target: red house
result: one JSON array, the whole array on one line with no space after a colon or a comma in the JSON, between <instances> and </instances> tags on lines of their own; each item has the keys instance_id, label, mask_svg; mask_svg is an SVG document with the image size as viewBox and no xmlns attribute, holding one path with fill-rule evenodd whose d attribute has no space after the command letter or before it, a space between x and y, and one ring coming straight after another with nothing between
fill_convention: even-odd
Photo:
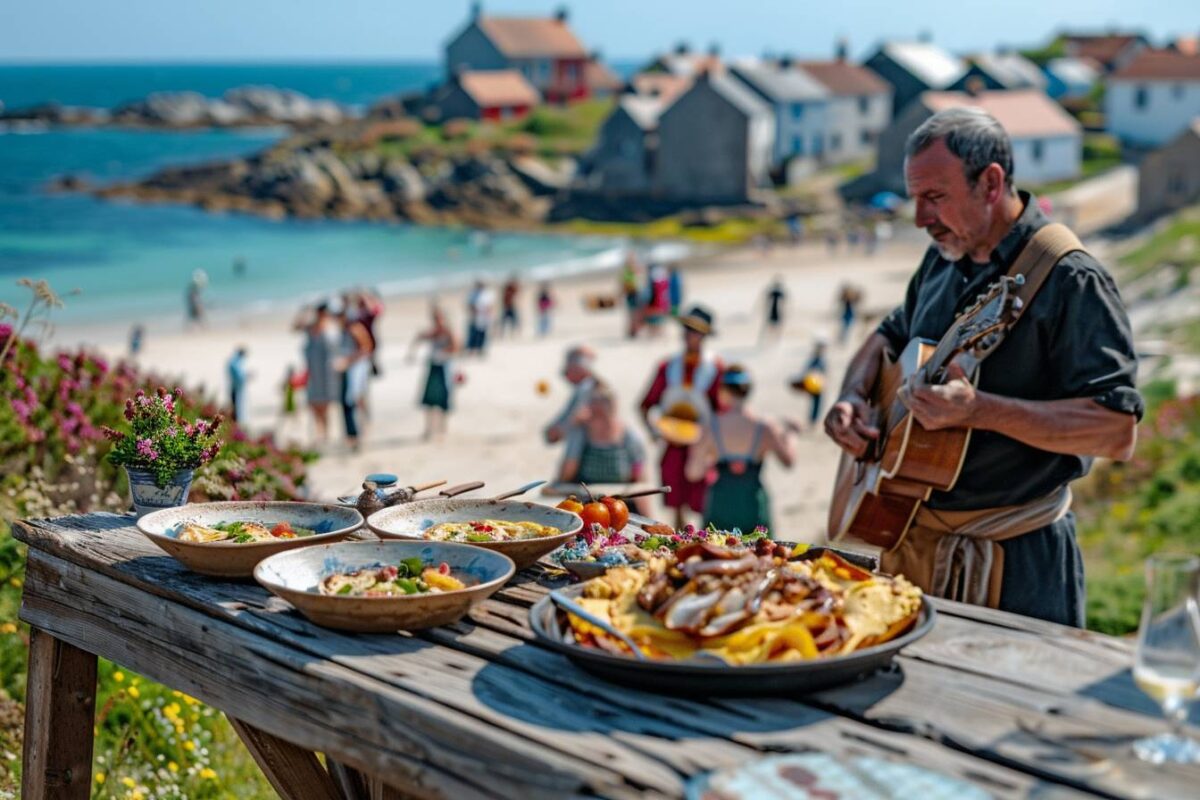
<instances>
[{"instance_id":1,"label":"red house","mask_svg":"<svg viewBox=\"0 0 1200 800\"><path fill-rule=\"evenodd\" d=\"M441 119L465 118L492 121L521 118L542 101L539 92L516 70L490 70L486 71L461 71L434 93L432 103L438 110Z\"/></svg>"},{"instance_id":2,"label":"red house","mask_svg":"<svg viewBox=\"0 0 1200 800\"><path fill-rule=\"evenodd\" d=\"M517 70L536 88L547 101L560 103L587 98L592 94L588 81L589 53L570 29L565 8L549 18L497 17L483 15L480 4L472 6L472 16L467 26L446 45L447 78L461 71Z\"/></svg>"}]
</instances>

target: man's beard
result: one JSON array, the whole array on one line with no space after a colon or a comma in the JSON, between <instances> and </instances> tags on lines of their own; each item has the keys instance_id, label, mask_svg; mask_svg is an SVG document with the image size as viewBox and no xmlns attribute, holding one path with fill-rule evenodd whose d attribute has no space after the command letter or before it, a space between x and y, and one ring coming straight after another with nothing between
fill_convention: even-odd
<instances>
[{"instance_id":1,"label":"man's beard","mask_svg":"<svg viewBox=\"0 0 1200 800\"><path fill-rule=\"evenodd\" d=\"M940 256L944 259L951 262L956 262L962 259L966 255L965 250L955 246L942 244L941 242L934 241L933 243Z\"/></svg>"},{"instance_id":2,"label":"man's beard","mask_svg":"<svg viewBox=\"0 0 1200 800\"><path fill-rule=\"evenodd\" d=\"M953 262L960 260L965 256L966 250L956 239L947 227L936 225L925 228L926 232L930 237L933 245L943 259ZM950 234L945 241L935 238L935 234Z\"/></svg>"}]
</instances>

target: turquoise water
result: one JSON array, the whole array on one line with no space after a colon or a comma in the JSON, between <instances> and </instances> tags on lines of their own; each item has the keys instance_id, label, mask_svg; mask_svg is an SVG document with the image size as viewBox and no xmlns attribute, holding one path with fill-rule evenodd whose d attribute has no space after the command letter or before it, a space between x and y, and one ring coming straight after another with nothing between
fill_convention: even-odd
<instances>
[{"instance_id":1,"label":"turquoise water","mask_svg":"<svg viewBox=\"0 0 1200 800\"><path fill-rule=\"evenodd\" d=\"M281 134L277 131L215 131L182 133L110 130L65 130L28 134L0 133L0 301L21 305L28 295L14 284L19 277L45 278L61 293L80 290L55 317L59 322L129 321L182 315L185 286L194 270L203 268L210 278L206 298L213 310L274 309L290 315L296 304L357 285L377 286L386 292L419 291L460 283L477 274L506 274L512 271L548 276L614 262L612 240L498 233L486 239L469 231L371 223L323 221L274 221L233 214L212 214L188 207L140 205L44 192L46 181L64 173L83 174L97 182L142 176L162 166L230 157L259 150ZM255 82L257 68L193 67L182 73L192 84L171 83L163 88L206 88L217 94L232 86ZM317 96L370 101L361 78L342 94L322 94L314 85L336 85L343 67L323 74L307 67L294 72L308 81L287 86ZM76 74L77 87L60 75L61 88L52 90L67 102L106 104L97 94L101 83ZM143 84L127 76L105 91L136 97L161 84L160 68L122 68L147 71ZM13 97L14 73L30 68L0 67L0 97ZM44 78L35 87L22 89L33 103L36 91L51 92ZM234 260L245 260L245 276L233 275Z\"/></svg>"}]
</instances>

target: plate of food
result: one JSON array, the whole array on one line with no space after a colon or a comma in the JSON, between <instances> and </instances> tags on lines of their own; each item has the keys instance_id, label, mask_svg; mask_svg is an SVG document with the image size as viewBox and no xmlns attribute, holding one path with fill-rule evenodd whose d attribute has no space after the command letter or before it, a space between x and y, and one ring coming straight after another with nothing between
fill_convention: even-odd
<instances>
[{"instance_id":1,"label":"plate of food","mask_svg":"<svg viewBox=\"0 0 1200 800\"><path fill-rule=\"evenodd\" d=\"M254 569L254 577L262 586L290 603L314 624L347 631L379 633L421 629L450 624L462 618L472 606L498 590L516 572L512 560L502 554L467 545L442 542L390 541L386 542L347 542L281 553L264 560Z\"/></svg>"},{"instance_id":2,"label":"plate of food","mask_svg":"<svg viewBox=\"0 0 1200 800\"><path fill-rule=\"evenodd\" d=\"M539 640L601 677L654 690L732 694L809 691L853 680L887 664L901 648L925 635L934 625L935 612L916 587L903 578L870 572L830 551L790 561L773 552L762 556L750 547L726 547L695 541L651 562L644 568L612 567L599 577L555 593L580 614L563 612L550 596L536 603L529 614L532 627Z\"/></svg>"},{"instance_id":3,"label":"plate of food","mask_svg":"<svg viewBox=\"0 0 1200 800\"><path fill-rule=\"evenodd\" d=\"M367 518L367 526L383 539L450 542L470 545L503 553L515 562L517 569L527 567L571 538L583 528L583 522L579 515L569 511L526 501L453 498L414 501L384 509Z\"/></svg>"},{"instance_id":4,"label":"plate of food","mask_svg":"<svg viewBox=\"0 0 1200 800\"><path fill-rule=\"evenodd\" d=\"M192 504L153 512L137 520L137 528L157 546L195 572L216 577L248 578L262 559L280 552L310 545L334 542L345 538L362 526L363 518L356 509L330 504L278 501L228 501Z\"/></svg>"}]
</instances>

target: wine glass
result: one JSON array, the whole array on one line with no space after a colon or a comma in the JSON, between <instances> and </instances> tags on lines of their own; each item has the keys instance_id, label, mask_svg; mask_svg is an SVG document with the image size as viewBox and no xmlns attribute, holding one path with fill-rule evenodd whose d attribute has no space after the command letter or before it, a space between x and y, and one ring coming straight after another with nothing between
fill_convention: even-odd
<instances>
[{"instance_id":1,"label":"wine glass","mask_svg":"<svg viewBox=\"0 0 1200 800\"><path fill-rule=\"evenodd\" d=\"M1200 688L1200 609L1197 592L1200 587L1200 556L1160 554L1148 558L1146 565L1146 596L1140 624L1133 674L1136 685L1161 704L1171 726L1170 732L1140 739L1133 743L1134 752L1140 759L1158 764L1167 762L1200 763L1200 743L1184 734L1183 726L1187 717L1188 705Z\"/></svg>"}]
</instances>

